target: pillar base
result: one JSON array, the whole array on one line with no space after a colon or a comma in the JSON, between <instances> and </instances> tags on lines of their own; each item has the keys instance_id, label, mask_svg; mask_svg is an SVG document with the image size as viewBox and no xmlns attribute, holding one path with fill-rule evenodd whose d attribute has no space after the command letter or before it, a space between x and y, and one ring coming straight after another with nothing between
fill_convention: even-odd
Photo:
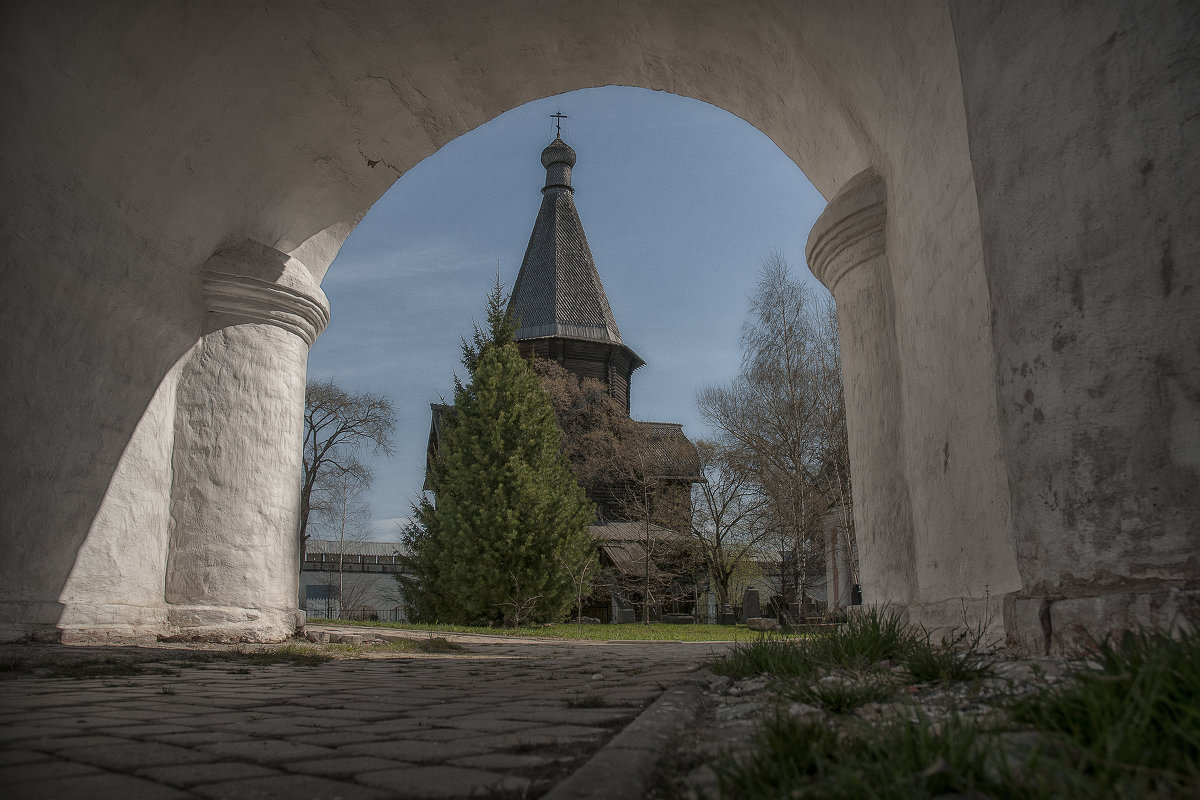
<instances>
[{"instance_id":1,"label":"pillar base","mask_svg":"<svg viewBox=\"0 0 1200 800\"><path fill-rule=\"evenodd\" d=\"M933 641L938 641L942 636L953 637L966 630L970 639L977 631L982 634L979 644L987 646L1003 644L1005 640L1004 619L1002 613L1002 598L993 596L989 598L955 598L927 603L912 602L906 605L908 621L923 628L931 633Z\"/></svg>"},{"instance_id":2,"label":"pillar base","mask_svg":"<svg viewBox=\"0 0 1200 800\"><path fill-rule=\"evenodd\" d=\"M25 642L58 643L74 645L131 645L153 643L166 627L166 616L164 608L118 604L69 602L65 603L9 602L0 604L0 642Z\"/></svg>"},{"instance_id":3,"label":"pillar base","mask_svg":"<svg viewBox=\"0 0 1200 800\"><path fill-rule=\"evenodd\" d=\"M1029 655L1054 655L1073 656L1092 650L1107 637L1117 637L1127 631L1148 630L1171 632L1192 628L1200 624L1200 589L1175 587L1146 591L1112 592L1081 596L1030 596L1017 591L1004 597L1004 621L1008 647L1015 653Z\"/></svg>"},{"instance_id":4,"label":"pillar base","mask_svg":"<svg viewBox=\"0 0 1200 800\"><path fill-rule=\"evenodd\" d=\"M162 606L144 606L104 603L70 602L66 606L57 627L60 632L59 641L64 644L83 645L131 645L152 643L167 628L166 611Z\"/></svg>"},{"instance_id":5,"label":"pillar base","mask_svg":"<svg viewBox=\"0 0 1200 800\"><path fill-rule=\"evenodd\" d=\"M228 643L242 642L265 643L281 642L290 638L297 630L297 610L293 608L246 608L225 606L169 605L167 617L167 631L158 638L163 641L186 641Z\"/></svg>"}]
</instances>

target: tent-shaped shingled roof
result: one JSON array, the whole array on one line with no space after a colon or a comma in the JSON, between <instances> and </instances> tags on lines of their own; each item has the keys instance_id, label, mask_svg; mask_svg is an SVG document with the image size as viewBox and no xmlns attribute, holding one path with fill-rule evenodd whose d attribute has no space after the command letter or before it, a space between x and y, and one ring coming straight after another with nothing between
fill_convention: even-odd
<instances>
[{"instance_id":1,"label":"tent-shaped shingled roof","mask_svg":"<svg viewBox=\"0 0 1200 800\"><path fill-rule=\"evenodd\" d=\"M624 345L593 259L573 197L571 170L576 162L576 152L557 137L542 153L542 163L548 172L542 202L510 300L509 311L519 322L517 340L547 337L559 337ZM635 367L643 362L634 353Z\"/></svg>"}]
</instances>

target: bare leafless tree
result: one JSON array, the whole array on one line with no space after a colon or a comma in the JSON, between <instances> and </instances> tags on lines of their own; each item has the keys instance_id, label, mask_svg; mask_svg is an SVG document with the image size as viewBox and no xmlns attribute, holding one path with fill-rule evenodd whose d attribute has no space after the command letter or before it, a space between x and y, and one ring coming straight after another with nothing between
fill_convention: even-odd
<instances>
[{"instance_id":1,"label":"bare leafless tree","mask_svg":"<svg viewBox=\"0 0 1200 800\"><path fill-rule=\"evenodd\" d=\"M528 595L522 592L520 582L520 576L514 572L510 572L511 586L511 591L504 595L504 601L495 604L502 609L505 627L519 628L533 613L542 595Z\"/></svg>"},{"instance_id":2,"label":"bare leafless tree","mask_svg":"<svg viewBox=\"0 0 1200 800\"><path fill-rule=\"evenodd\" d=\"M306 385L300 523L298 533L299 549L302 557L314 504L319 508L326 497L317 489L323 480L333 481L344 475L364 485L370 485L371 472L357 457L363 448L388 456L392 455L391 436L395 430L396 418L390 398L370 393L350 393L328 380L310 382Z\"/></svg>"},{"instance_id":3,"label":"bare leafless tree","mask_svg":"<svg viewBox=\"0 0 1200 800\"><path fill-rule=\"evenodd\" d=\"M695 593L695 550L688 534L691 528L689 481L682 481L670 466L688 461L685 455L674 451L691 445L677 439L656 438L646 429L636 427L620 442L620 456L614 466L616 480L612 489L621 517L630 523L630 530L637 532L628 540L637 546L632 551L639 562L636 572L625 569L610 570L607 579L609 584L626 595L637 594L642 600L642 623L650 623L652 610L669 602L687 599Z\"/></svg>"},{"instance_id":4,"label":"bare leafless tree","mask_svg":"<svg viewBox=\"0 0 1200 800\"><path fill-rule=\"evenodd\" d=\"M767 525L765 499L755 488L751 475L747 473L733 453L715 443L701 440L697 445L704 482L695 484L692 489L692 511L691 532L708 574L711 587L720 606L731 604L730 587L733 577L755 558L771 528Z\"/></svg>"},{"instance_id":5,"label":"bare leafless tree","mask_svg":"<svg viewBox=\"0 0 1200 800\"><path fill-rule=\"evenodd\" d=\"M574 562L564 558L559 558L559 565L571 577L576 596L577 624L582 624L583 603L591 588L594 579L599 571L599 557L596 550L592 549L584 559Z\"/></svg>"},{"instance_id":6,"label":"bare leafless tree","mask_svg":"<svg viewBox=\"0 0 1200 800\"><path fill-rule=\"evenodd\" d=\"M831 297L817 294L806 284L793 277L785 260L777 253L764 261L741 338L743 358L739 375L730 383L705 389L697 397L701 414L718 430L730 456L751 479L765 506L764 526L779 558L783 612L796 603L802 609L806 597L822 579L826 544L822 528L832 508L844 513L846 535L851 536L849 468L845 444L845 417L835 313Z\"/></svg>"}]
</instances>

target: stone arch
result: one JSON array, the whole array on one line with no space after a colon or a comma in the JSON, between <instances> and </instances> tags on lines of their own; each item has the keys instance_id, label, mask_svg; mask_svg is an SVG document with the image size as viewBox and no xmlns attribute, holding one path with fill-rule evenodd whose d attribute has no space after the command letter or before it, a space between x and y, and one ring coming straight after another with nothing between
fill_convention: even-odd
<instances>
[{"instance_id":1,"label":"stone arch","mask_svg":"<svg viewBox=\"0 0 1200 800\"><path fill-rule=\"evenodd\" d=\"M1186 50L1185 5L1132 16L1115 3L1067 13L1016 0L986 11L971 4L709 3L567 4L345 2L317 4L149 4L119 9L6 7L5 80L6 263L17 266L3 302L7 364L4 485L14 499L4 517L4 635L160 635L278 638L288 633L287 492L294 482L286 458L296 398L297 347L321 313L320 279L348 230L399 175L453 137L526 100L612 82L687 94L731 111L772 137L832 203L827 233L855 215L854 200L882 194L887 207L875 236L885 249L853 268L843 333L862 344L851 400L863 474L878 471L887 527L876 532L905 555L880 561L877 600L903 602L917 619L937 623L956 615L960 601L1007 594L1007 632L1022 647L1067 646L1051 605L1087 635L1113 629L1113 619L1161 619L1195 588L1196 450L1196 360L1168 332L1194 316L1182 298L1193 277L1162 266L1162 296L1111 301L1151 249L1171 264L1195 263L1194 211L1175 203L1194 164L1179 145L1196 84L1170 56ZM1075 365L1073 348L1088 335L1119 356L1108 380L1148 389L1175 435L1138 437L1153 412L1125 414L1095 397L1102 377ZM1115 94L1172 73L1137 120L1120 115ZM208 507L274 530L264 537L212 537ZM263 473L273 512L229 493L230 475ZM1124 179L1129 154L1112 144L1148 131L1143 188ZM1064 207L1043 206L1035 237L1025 236L1020 204L1057 189L1070 190ZM214 306L216 272L259 305ZM1101 207L1123 236L1097 239L1087 214ZM1095 137L1086 158L1063 160L1053 144ZM245 419L232 429L208 402L221 394ZM1112 62L1124 69L1120 88L1088 65ZM238 452L239 433L253 430L257 445ZM1141 351L1121 347L1131 321ZM1073 105L1064 109L1055 92L1070 84ZM813 267L826 274L845 247ZM197 535L209 543L192 551L179 543ZM1143 220L1147 197L1164 215Z\"/></svg>"}]
</instances>

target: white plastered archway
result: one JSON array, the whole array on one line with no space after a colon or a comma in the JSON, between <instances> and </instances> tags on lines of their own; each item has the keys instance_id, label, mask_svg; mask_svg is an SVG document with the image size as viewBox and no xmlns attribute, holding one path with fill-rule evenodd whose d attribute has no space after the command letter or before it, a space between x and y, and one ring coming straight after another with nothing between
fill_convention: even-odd
<instances>
[{"instance_id":1,"label":"white plastered archway","mask_svg":"<svg viewBox=\"0 0 1200 800\"><path fill-rule=\"evenodd\" d=\"M1076 367L1071 349L1087 335L1113 342L1135 318L1134 337L1148 342L1190 313L1176 295L1105 306L1110 287L1079 278L1079 268L1101 269L1116 286L1162 232L1134 213L1149 196L1167 210L1189 163L1168 136L1155 141L1158 185L1103 197L1125 236L1072 260L1052 257L1062 237L1084 241L1083 207L1097 207L1096 175L1122 175L1127 154L1109 148L1081 167L1040 146L1090 132L1111 85L1046 71L1054 60L1118 59L1132 85L1161 67L1142 58L1154 42L1169 52L1174 9L1130 20L1113 4L1084 19L1012 2L987 13L969 4L827 3L454 4L378 3L159 4L63 13L30 5L5 10L5 170L16 190L4 199L12 289L3 300L8 368L5 485L14 499L3 521L5 634L242 636L273 639L286 634L293 573L280 567L289 557L290 425L298 407L296 373L309 327L319 331L322 298L316 285L350 228L398 176L446 141L524 101L609 82L678 92L730 110L768 134L832 202L814 269L833 284L858 354L846 357L861 499L859 516L870 599L905 603L917 619L940 623L983 596L1009 594L1009 638L1028 648L1056 643L1051 601L1089 632L1121 610L1194 584L1186 495L1192 451L1134 435L1147 414L1121 414L1091 396L1101 377ZM1194 418L1194 363L1168 338L1157 350L1173 377L1161 404L1178 428ZM1065 185L1072 201L1030 230L1011 203ZM1081 452L1091 461L1121 457L1122 491L1097 490L1097 475L1063 466ZM1132 124L1171 132L1188 104L1164 101ZM1131 385L1153 385L1163 377L1130 353L1118 371ZM1171 497L1122 512L1117 494L1145 496L1153 483L1173 486ZM269 510L228 488L248 474L256 497L275 495ZM1099 54L1095 45L1120 28L1121 47ZM1121 539L1122 525L1140 525L1146 545ZM1076 93L1066 109L1053 88L1068 85ZM1094 440L1100 430L1121 432L1119 445ZM1186 255L1195 241L1176 236L1171 247ZM1049 88L1031 97L1020 78ZM266 431L242 452L232 445Z\"/></svg>"}]
</instances>

